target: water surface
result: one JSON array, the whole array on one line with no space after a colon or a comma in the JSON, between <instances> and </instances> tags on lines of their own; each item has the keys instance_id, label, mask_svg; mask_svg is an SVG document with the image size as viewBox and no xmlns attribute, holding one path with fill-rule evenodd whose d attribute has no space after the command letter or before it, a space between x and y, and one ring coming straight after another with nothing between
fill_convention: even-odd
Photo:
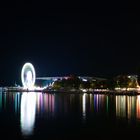
<instances>
[{"instance_id":1,"label":"water surface","mask_svg":"<svg viewBox=\"0 0 140 140\"><path fill-rule=\"evenodd\" d=\"M9 138L12 139L91 139L91 137L94 139L100 138L104 139L109 138L107 139L117 138L119 139L128 137L136 138L134 137L139 136L140 128L140 96L122 96L120 95L116 96L112 95L96 94L85 94L87 93L80 94L71 94L67 93L63 94L59 93L53 94L27 92L29 93L0 93L0 127L1 137L5 139Z\"/></svg>"}]
</instances>

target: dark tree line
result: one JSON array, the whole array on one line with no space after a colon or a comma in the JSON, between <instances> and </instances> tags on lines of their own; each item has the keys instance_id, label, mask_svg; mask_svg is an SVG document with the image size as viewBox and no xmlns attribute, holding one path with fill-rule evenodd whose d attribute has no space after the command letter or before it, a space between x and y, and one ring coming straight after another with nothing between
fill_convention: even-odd
<instances>
[{"instance_id":1,"label":"dark tree line","mask_svg":"<svg viewBox=\"0 0 140 140\"><path fill-rule=\"evenodd\" d=\"M60 90L60 89L69 90L73 89L77 90L84 89L110 89L112 90L116 88L133 88L137 87L138 84L136 80L133 80L126 75L119 75L121 76L117 76L117 77L105 80L98 80L92 79L88 81L84 81L75 76L71 76L67 79L63 79L61 80L55 81L53 85L53 89Z\"/></svg>"}]
</instances>

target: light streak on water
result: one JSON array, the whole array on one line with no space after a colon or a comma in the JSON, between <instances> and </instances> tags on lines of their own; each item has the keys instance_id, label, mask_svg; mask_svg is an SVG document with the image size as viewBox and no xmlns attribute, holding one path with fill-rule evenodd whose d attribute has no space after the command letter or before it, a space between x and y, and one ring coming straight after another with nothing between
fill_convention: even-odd
<instances>
[{"instance_id":1,"label":"light streak on water","mask_svg":"<svg viewBox=\"0 0 140 140\"><path fill-rule=\"evenodd\" d=\"M36 94L34 93L23 93L21 99L21 110L20 110L21 112L20 117L21 127L21 131L24 136L32 135L34 128L35 121L36 107Z\"/></svg>"},{"instance_id":2,"label":"light streak on water","mask_svg":"<svg viewBox=\"0 0 140 140\"><path fill-rule=\"evenodd\" d=\"M86 120L86 93L84 93L83 96L82 106L83 114L83 120Z\"/></svg>"}]
</instances>

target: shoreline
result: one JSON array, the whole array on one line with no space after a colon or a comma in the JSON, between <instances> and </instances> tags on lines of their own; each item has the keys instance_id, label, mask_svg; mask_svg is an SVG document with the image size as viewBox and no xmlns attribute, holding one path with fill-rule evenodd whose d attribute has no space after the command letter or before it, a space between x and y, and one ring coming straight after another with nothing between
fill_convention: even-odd
<instances>
[{"instance_id":1,"label":"shoreline","mask_svg":"<svg viewBox=\"0 0 140 140\"><path fill-rule=\"evenodd\" d=\"M83 93L92 94L96 94L111 95L131 95L129 96L133 95L131 96L136 95L140 95L140 92L136 91L138 90L128 91L122 91L118 90L120 91L114 90L107 90L97 89L90 91L75 90L71 91L73 90L55 90L39 89L32 89L34 90L25 89L17 87L1 87L0 93L1 92L7 93L10 92L36 92L49 93L53 93L51 94L55 93L59 93L58 94L62 93L69 94L85 94Z\"/></svg>"}]
</instances>

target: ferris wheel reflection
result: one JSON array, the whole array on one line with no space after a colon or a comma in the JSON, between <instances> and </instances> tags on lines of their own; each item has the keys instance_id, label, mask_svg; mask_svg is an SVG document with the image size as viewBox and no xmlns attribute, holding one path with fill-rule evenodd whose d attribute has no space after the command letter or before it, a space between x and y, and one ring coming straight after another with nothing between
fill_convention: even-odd
<instances>
[{"instance_id":1,"label":"ferris wheel reflection","mask_svg":"<svg viewBox=\"0 0 140 140\"><path fill-rule=\"evenodd\" d=\"M20 113L20 117L21 131L24 136L29 136L33 134L34 126L35 122L36 106L36 94L34 93L23 93L21 97L21 106Z\"/></svg>"}]
</instances>

